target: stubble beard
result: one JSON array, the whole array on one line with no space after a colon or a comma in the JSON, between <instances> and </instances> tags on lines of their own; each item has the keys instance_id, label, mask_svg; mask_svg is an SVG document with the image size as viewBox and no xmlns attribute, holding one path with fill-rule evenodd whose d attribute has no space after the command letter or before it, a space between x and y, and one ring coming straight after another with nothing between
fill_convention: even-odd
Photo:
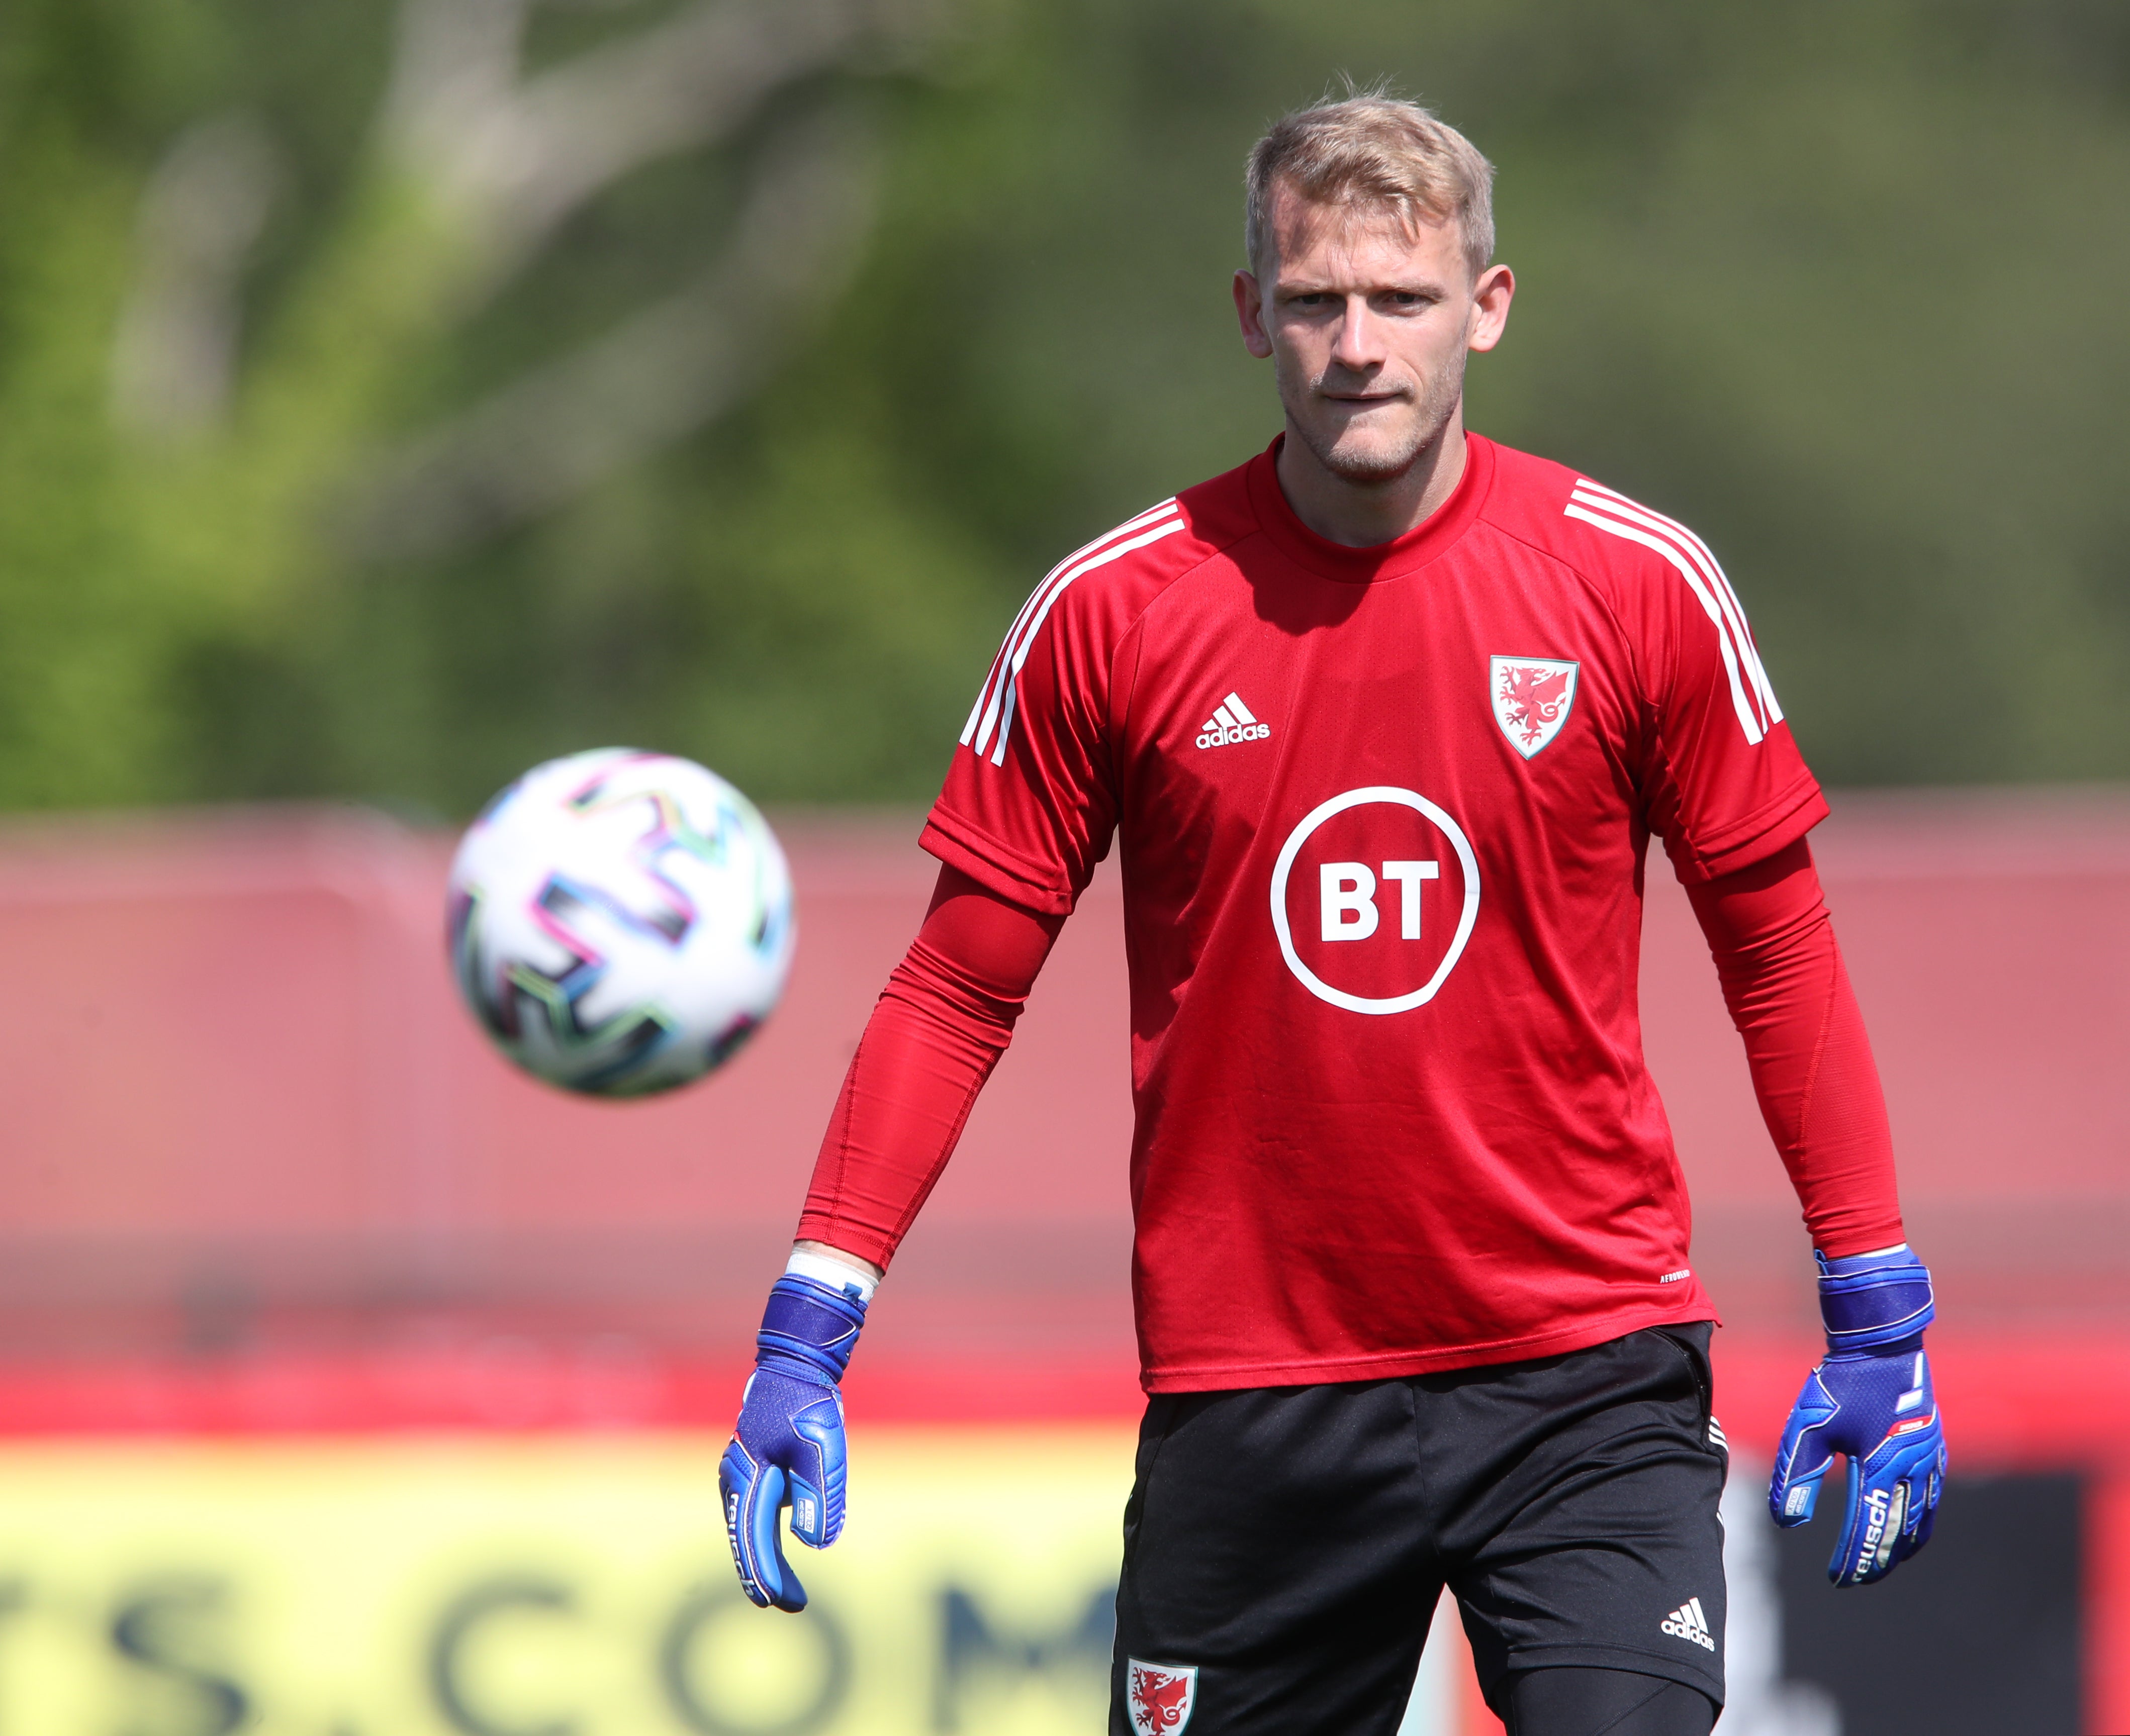
<instances>
[{"instance_id":1,"label":"stubble beard","mask_svg":"<svg viewBox=\"0 0 2130 1736\"><path fill-rule=\"evenodd\" d=\"M1424 384L1412 401L1410 414L1387 441L1356 436L1352 428L1334 428L1319 416L1297 413L1297 397L1304 412L1320 407L1322 379L1306 383L1298 394L1282 389L1289 422L1311 454L1328 473L1359 487L1380 486L1397 480L1440 441L1461 397L1464 372L1459 361Z\"/></svg>"}]
</instances>

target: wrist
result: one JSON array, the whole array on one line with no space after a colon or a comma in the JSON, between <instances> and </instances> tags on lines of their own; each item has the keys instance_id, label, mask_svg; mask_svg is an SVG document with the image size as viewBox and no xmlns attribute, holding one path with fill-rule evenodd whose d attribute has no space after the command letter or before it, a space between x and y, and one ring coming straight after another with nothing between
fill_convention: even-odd
<instances>
[{"instance_id":1,"label":"wrist","mask_svg":"<svg viewBox=\"0 0 2130 1736\"><path fill-rule=\"evenodd\" d=\"M1935 1317L1934 1292L1930 1273L1905 1242L1890 1248L1830 1260L1816 1249L1821 1311L1830 1354L1892 1355L1920 1347L1921 1333Z\"/></svg>"},{"instance_id":2,"label":"wrist","mask_svg":"<svg viewBox=\"0 0 2130 1736\"><path fill-rule=\"evenodd\" d=\"M860 1304L869 1304L883 1273L880 1268L857 1256L819 1242L801 1241L795 1243L786 1269L786 1276L804 1276L833 1290L853 1293Z\"/></svg>"},{"instance_id":3,"label":"wrist","mask_svg":"<svg viewBox=\"0 0 2130 1736\"><path fill-rule=\"evenodd\" d=\"M757 1368L834 1386L847 1367L866 1314L866 1304L853 1286L838 1289L802 1272L786 1271L772 1286L757 1340Z\"/></svg>"}]
</instances>

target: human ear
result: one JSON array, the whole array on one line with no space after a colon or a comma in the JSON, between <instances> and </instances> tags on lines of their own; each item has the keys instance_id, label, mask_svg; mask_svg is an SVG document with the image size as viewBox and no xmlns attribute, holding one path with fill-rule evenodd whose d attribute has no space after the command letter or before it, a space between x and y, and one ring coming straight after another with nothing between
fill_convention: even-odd
<instances>
[{"instance_id":1,"label":"human ear","mask_svg":"<svg viewBox=\"0 0 2130 1736\"><path fill-rule=\"evenodd\" d=\"M1496 347L1503 334L1515 288L1514 274L1507 265L1497 264L1481 274L1474 284L1468 347L1473 351L1484 352Z\"/></svg>"},{"instance_id":2,"label":"human ear","mask_svg":"<svg viewBox=\"0 0 2130 1736\"><path fill-rule=\"evenodd\" d=\"M1263 360L1273 355L1273 346L1263 319L1263 295L1256 277L1248 270L1238 269L1234 275L1232 289L1244 346L1252 356Z\"/></svg>"}]
</instances>

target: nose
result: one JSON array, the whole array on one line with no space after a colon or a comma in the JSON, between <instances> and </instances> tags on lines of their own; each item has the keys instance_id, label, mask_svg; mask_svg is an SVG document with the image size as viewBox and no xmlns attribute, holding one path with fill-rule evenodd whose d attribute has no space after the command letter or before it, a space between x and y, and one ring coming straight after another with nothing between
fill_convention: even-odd
<instances>
[{"instance_id":1,"label":"nose","mask_svg":"<svg viewBox=\"0 0 2130 1736\"><path fill-rule=\"evenodd\" d=\"M1354 372L1368 372L1381 365L1387 357L1382 332L1365 294L1357 294L1346 297L1330 357L1337 365Z\"/></svg>"}]
</instances>

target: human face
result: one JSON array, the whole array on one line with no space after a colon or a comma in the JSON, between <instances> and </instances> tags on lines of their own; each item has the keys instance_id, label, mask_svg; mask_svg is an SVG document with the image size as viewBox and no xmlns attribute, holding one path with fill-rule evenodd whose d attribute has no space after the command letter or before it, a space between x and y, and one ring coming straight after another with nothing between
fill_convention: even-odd
<instances>
[{"instance_id":1,"label":"human face","mask_svg":"<svg viewBox=\"0 0 2130 1736\"><path fill-rule=\"evenodd\" d=\"M1514 284L1507 267L1496 265L1473 279L1464 260L1455 222L1425 222L1409 231L1392 211L1309 204L1286 184L1275 188L1263 276L1239 271L1234 290L1246 346L1255 356L1273 358L1278 388L1291 432L1330 475L1364 487L1395 482L1435 448L1459 413L1467 352L1491 349L1500 339Z\"/></svg>"}]
</instances>

